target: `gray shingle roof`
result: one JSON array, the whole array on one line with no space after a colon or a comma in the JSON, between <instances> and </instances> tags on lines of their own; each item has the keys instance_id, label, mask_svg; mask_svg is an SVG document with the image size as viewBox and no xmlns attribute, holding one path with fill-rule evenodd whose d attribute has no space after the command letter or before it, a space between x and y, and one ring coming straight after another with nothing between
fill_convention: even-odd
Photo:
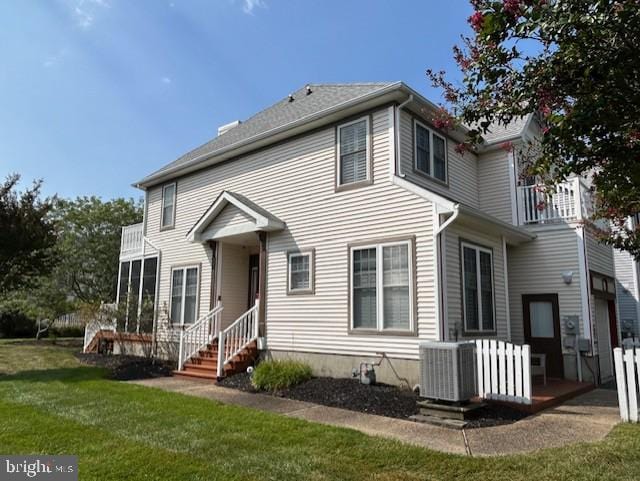
<instances>
[{"instance_id":1,"label":"gray shingle roof","mask_svg":"<svg viewBox=\"0 0 640 481\"><path fill-rule=\"evenodd\" d=\"M202 156L211 156L235 144L241 143L266 132L303 119L341 104L390 86L398 82L383 82L379 83L320 84L310 84L312 94L306 95L306 85L293 93L294 100L290 102L288 96L271 106L254 115L239 125L221 135L194 149L145 178L141 182L183 166L195 159Z\"/></svg>"}]
</instances>

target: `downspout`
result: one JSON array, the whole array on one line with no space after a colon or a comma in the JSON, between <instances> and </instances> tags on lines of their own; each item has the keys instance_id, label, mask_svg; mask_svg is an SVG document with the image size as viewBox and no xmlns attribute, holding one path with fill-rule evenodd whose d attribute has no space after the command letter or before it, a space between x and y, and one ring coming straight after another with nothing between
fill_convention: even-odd
<instances>
[{"instance_id":1,"label":"downspout","mask_svg":"<svg viewBox=\"0 0 640 481\"><path fill-rule=\"evenodd\" d=\"M448 334L445 333L445 315L444 294L446 287L443 281L445 277L443 271L443 260L442 239L441 235L447 227L448 227L456 220L459 215L459 204L455 204L453 207L453 213L443 224L439 226L434 235L437 246L436 252L437 253L438 284L440 291L438 296L440 305L438 315L440 318L440 337L442 341L448 339Z\"/></svg>"},{"instance_id":2,"label":"downspout","mask_svg":"<svg viewBox=\"0 0 640 481\"><path fill-rule=\"evenodd\" d=\"M395 110L395 119L396 149L396 173L399 177L403 178L406 176L402 173L401 164L402 166L401 149L401 139L400 112L402 108L414 100L413 94L410 94L408 98L397 106Z\"/></svg>"}]
</instances>

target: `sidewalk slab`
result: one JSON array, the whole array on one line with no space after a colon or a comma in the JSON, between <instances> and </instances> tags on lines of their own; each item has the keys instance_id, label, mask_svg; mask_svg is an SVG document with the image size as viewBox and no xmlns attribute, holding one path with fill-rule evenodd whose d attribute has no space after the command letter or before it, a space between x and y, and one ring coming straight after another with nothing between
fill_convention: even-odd
<instances>
[{"instance_id":1,"label":"sidewalk slab","mask_svg":"<svg viewBox=\"0 0 640 481\"><path fill-rule=\"evenodd\" d=\"M511 424L460 431L405 420L374 415L263 394L255 394L218 386L211 382L167 377L135 381L128 381L140 385L215 400L221 402L280 414L319 423L358 430L366 434L384 437L447 453L487 456L518 454L580 442L595 442L603 439L619 421L617 395L615 391L596 389L558 406ZM466 435L468 446L464 445Z\"/></svg>"}]
</instances>

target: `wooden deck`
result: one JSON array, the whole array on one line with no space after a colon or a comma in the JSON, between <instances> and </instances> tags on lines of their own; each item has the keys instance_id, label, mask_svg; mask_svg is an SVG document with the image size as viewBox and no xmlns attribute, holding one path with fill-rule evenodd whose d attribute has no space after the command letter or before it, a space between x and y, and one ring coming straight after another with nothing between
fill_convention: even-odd
<instances>
[{"instance_id":1,"label":"wooden deck","mask_svg":"<svg viewBox=\"0 0 640 481\"><path fill-rule=\"evenodd\" d=\"M531 405L520 404L493 400L491 402L503 404L524 412L532 413L536 413L554 406L556 406L568 400L590 391L596 387L593 384L568 380L554 379L547 379L547 384L534 384L532 388L532 395L533 401Z\"/></svg>"}]
</instances>

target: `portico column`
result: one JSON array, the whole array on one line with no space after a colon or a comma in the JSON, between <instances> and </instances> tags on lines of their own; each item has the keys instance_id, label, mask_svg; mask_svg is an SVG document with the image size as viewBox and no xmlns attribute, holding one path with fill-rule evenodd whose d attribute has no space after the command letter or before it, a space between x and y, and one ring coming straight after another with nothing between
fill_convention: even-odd
<instances>
[{"instance_id":1,"label":"portico column","mask_svg":"<svg viewBox=\"0 0 640 481\"><path fill-rule=\"evenodd\" d=\"M258 232L259 242L259 284L258 288L259 306L258 310L259 330L259 335L264 336L266 332L266 328L265 324L266 320L266 280L267 258L267 232Z\"/></svg>"}]
</instances>

